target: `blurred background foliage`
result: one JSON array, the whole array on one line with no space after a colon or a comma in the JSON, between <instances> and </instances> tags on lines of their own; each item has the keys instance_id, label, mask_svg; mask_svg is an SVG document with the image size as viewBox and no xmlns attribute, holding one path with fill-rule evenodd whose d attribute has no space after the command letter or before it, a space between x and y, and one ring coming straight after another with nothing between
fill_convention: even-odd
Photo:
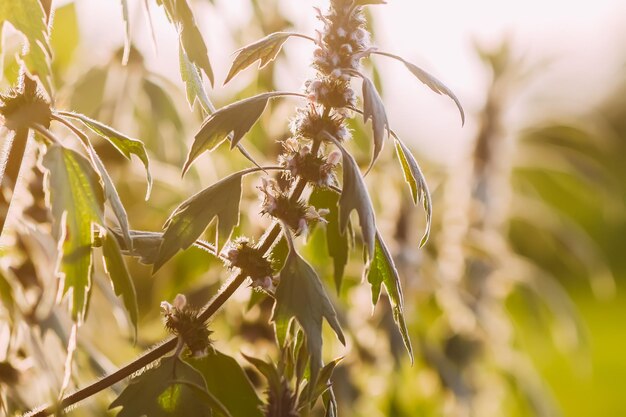
<instances>
[{"instance_id":1,"label":"blurred background foliage","mask_svg":"<svg viewBox=\"0 0 626 417\"><path fill-rule=\"evenodd\" d=\"M626 77L601 104L569 117L556 110L522 126L510 128L510 109L545 66L525 59L505 36L497 47L474 47L489 83L482 106L472 116L475 133L461 162L451 165L420 158L434 198L434 228L426 248L417 249L425 222L421 211L413 207L389 146L368 179L381 230L391 248L404 281L405 313L416 350L414 366L406 357L388 305L383 302L372 313L367 286L362 284L358 249L351 254L343 287L335 302L350 343L346 349L327 336L326 358L346 355L334 373L334 386L342 416L553 416L626 415L622 383L626 374L624 323L626 313L624 237L626 233L626 164ZM203 117L199 108L190 111L180 79L174 79L147 62L154 50L133 46L127 66L122 66L122 49L108 51L104 59L92 59L75 2L57 2L52 33L53 67L57 106L82 112L143 140L151 156L155 185L150 201L144 201L144 178L139 165L125 161L103 140L97 149L114 179L134 229L156 231L181 200L250 162L223 147L205 156L182 181L179 173L189 144ZM2 239L2 286L10 285L13 299L3 299L0 333L0 393L8 409L25 410L49 400L59 389L69 322L65 309L55 306L54 244L49 231L49 216L43 202L42 175L35 163L37 149L31 149L31 164L21 179L20 207L12 209L10 234ZM79 335L73 384L78 388L129 361L165 337L158 304L184 292L191 304L203 305L227 279L222 263L193 247L177 256L152 277L150 268L127 258L139 297L139 332L136 344L122 306L102 277L102 265L97 265L90 316ZM240 352L258 357L277 356L269 320L272 302L255 296L242 288L211 323L217 347L241 360ZM294 29L277 0L251 0L241 24L228 28L228 39L215 39L210 27L200 25L209 44L243 46L271 32ZM279 150L276 141L287 137L292 103L277 101L247 136L246 147L258 161L274 161ZM282 88L289 64L282 51L276 61L257 73L238 79L237 90L208 91L218 107L251 94ZM258 218L259 203L252 179L245 179L240 228L248 235L260 235L269 222ZM315 229L302 252L333 289L333 271L324 246L324 228ZM110 415L105 409L122 386L115 386L68 413L73 416ZM20 43L8 32L4 41L3 90L15 82L19 68L11 53ZM355 121L352 149L362 167L369 159L369 130ZM223 3L194 1L194 9L219 20ZM385 100L385 80L373 66L369 68ZM262 379L249 368L249 377L262 390ZM11 324L9 310L18 311L21 319ZM168 46L157 42L158 54L169 54ZM162 11L151 7L156 30L162 32L155 14ZM133 22L133 30L148 31L147 25ZM532 97L521 104L533 107ZM411 144L418 138L404 137ZM305 74L290 77L305 80Z\"/></svg>"}]
</instances>

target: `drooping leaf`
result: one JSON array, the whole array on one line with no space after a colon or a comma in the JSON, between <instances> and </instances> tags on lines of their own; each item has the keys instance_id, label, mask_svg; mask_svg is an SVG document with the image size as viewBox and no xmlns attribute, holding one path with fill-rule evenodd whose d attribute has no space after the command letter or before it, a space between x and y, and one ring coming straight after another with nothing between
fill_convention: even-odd
<instances>
[{"instance_id":1,"label":"drooping leaf","mask_svg":"<svg viewBox=\"0 0 626 417\"><path fill-rule=\"evenodd\" d=\"M365 271L365 275L372 288L372 304L376 305L380 296L381 286L384 286L389 298L393 312L393 316L411 360L413 362L413 351L403 313L403 297L399 275L394 263L393 259L380 234L376 232L376 248L374 256L369 262Z\"/></svg>"},{"instance_id":2,"label":"drooping leaf","mask_svg":"<svg viewBox=\"0 0 626 417\"><path fill-rule=\"evenodd\" d=\"M432 217L432 203L430 193L424 176L416 160L410 151L402 141L396 137L395 144L396 152L402 168L405 180L409 185L415 205L420 201L422 202L426 216L426 228L420 243L420 248L427 242L430 233Z\"/></svg>"},{"instance_id":3,"label":"drooping leaf","mask_svg":"<svg viewBox=\"0 0 626 417\"><path fill-rule=\"evenodd\" d=\"M115 237L109 233L105 233L103 241L103 254L105 269L111 280L115 294L121 296L125 307L128 313L133 326L136 340L137 330L138 311L137 296L134 285L122 256L120 247Z\"/></svg>"},{"instance_id":4,"label":"drooping leaf","mask_svg":"<svg viewBox=\"0 0 626 417\"><path fill-rule=\"evenodd\" d=\"M334 268L334 280L337 292L340 292L345 267L348 261L351 246L350 231L341 233L339 222L339 212L338 205L339 195L334 191L320 188L316 188L312 193L309 199L309 203L317 208L326 208L330 212L323 217L326 219L326 235L328 255L333 258Z\"/></svg>"},{"instance_id":5,"label":"drooping leaf","mask_svg":"<svg viewBox=\"0 0 626 417\"><path fill-rule=\"evenodd\" d=\"M233 228L239 223L239 207L241 196L241 182L242 176L251 171L247 170L235 173L223 179L189 198L176 208L166 222L164 228L163 240L160 246L158 255L154 265L154 271L158 270L162 265L179 251L186 249L194 243L202 234L214 217L217 217L218 224L215 244L219 249L219 238L227 239Z\"/></svg>"},{"instance_id":6,"label":"drooping leaf","mask_svg":"<svg viewBox=\"0 0 626 417\"><path fill-rule=\"evenodd\" d=\"M311 381L316 381L322 364L322 322L325 317L341 342L345 345L345 340L334 309L321 281L312 267L291 248L286 262L280 274L280 281L276 291L276 301L272 317L273 322L286 322L294 316L305 332L308 351L311 356L310 365Z\"/></svg>"},{"instance_id":7,"label":"drooping leaf","mask_svg":"<svg viewBox=\"0 0 626 417\"><path fill-rule=\"evenodd\" d=\"M262 403L256 393L254 388L243 370L235 359L218 351L215 351L202 358L189 359L188 363L203 375L207 385L208 391L220 401L229 412L232 417L263 417L260 407Z\"/></svg>"},{"instance_id":8,"label":"drooping leaf","mask_svg":"<svg viewBox=\"0 0 626 417\"><path fill-rule=\"evenodd\" d=\"M371 169L384 145L385 135L385 129L389 136L389 124L383 102L371 80L363 76L362 88L363 102L363 118L366 123L371 117L372 121L373 138L374 144L372 159L370 165Z\"/></svg>"},{"instance_id":9,"label":"drooping leaf","mask_svg":"<svg viewBox=\"0 0 626 417\"><path fill-rule=\"evenodd\" d=\"M132 248L132 241L130 235L130 228L126 211L122 203L116 188L104 165L93 146L85 134L68 120L59 117L60 121L73 132L76 134L83 144L94 166L98 172L102 180L106 199L110 204L117 219L126 245Z\"/></svg>"},{"instance_id":10,"label":"drooping leaf","mask_svg":"<svg viewBox=\"0 0 626 417\"><path fill-rule=\"evenodd\" d=\"M146 195L146 199L149 197L152 185L152 178L149 165L149 159L144 144L137 139L133 139L98 121L92 119L82 114L71 112L59 111L58 114L67 118L75 119L80 121L92 131L98 135L112 143L126 158L130 159L132 154L136 155L142 162L145 168L148 185Z\"/></svg>"},{"instance_id":11,"label":"drooping leaf","mask_svg":"<svg viewBox=\"0 0 626 417\"><path fill-rule=\"evenodd\" d=\"M231 149L235 147L246 133L251 129L254 124L259 118L265 109L270 98L284 94L277 92L265 93L230 104L209 115L195 136L194 141L183 168L183 174L187 171L195 159L201 154L206 151L211 151L221 144L229 135L232 131L231 144Z\"/></svg>"},{"instance_id":12,"label":"drooping leaf","mask_svg":"<svg viewBox=\"0 0 626 417\"><path fill-rule=\"evenodd\" d=\"M110 404L109 409L123 407L116 416L121 417L136 417L140 416L155 417L202 416L211 417L211 407L203 395L199 395L196 389L192 388L191 384L206 392L206 385L202 375L192 367L175 356L170 356L161 360L158 366L149 369L133 379L117 398Z\"/></svg>"},{"instance_id":13,"label":"drooping leaf","mask_svg":"<svg viewBox=\"0 0 626 417\"><path fill-rule=\"evenodd\" d=\"M122 15L124 23L124 48L122 61L122 65L127 65L130 54L131 46L130 23L128 4L127 0L120 0L121 5L122 9Z\"/></svg>"},{"instance_id":14,"label":"drooping leaf","mask_svg":"<svg viewBox=\"0 0 626 417\"><path fill-rule=\"evenodd\" d=\"M357 211L365 247L370 258L374 255L374 244L376 229L374 211L369 194L358 166L352 155L337 142L342 153L343 177L342 193L339 202L339 224L341 232L346 234L350 214L353 209Z\"/></svg>"},{"instance_id":15,"label":"drooping leaf","mask_svg":"<svg viewBox=\"0 0 626 417\"><path fill-rule=\"evenodd\" d=\"M26 37L28 47L24 49L25 53L18 55L18 59L23 62L29 75L33 77L37 77L48 94L52 97L51 72L50 65L51 53L49 45L48 30L45 14L40 2L37 0L21 0L17 1L0 1L0 32L1 32L5 21L9 23Z\"/></svg>"},{"instance_id":16,"label":"drooping leaf","mask_svg":"<svg viewBox=\"0 0 626 417\"><path fill-rule=\"evenodd\" d=\"M302 36L298 34L287 32L275 32L251 44L239 49L224 83L228 83L234 76L258 60L260 60L259 68L262 68L276 58L286 40L291 36Z\"/></svg>"},{"instance_id":17,"label":"drooping leaf","mask_svg":"<svg viewBox=\"0 0 626 417\"><path fill-rule=\"evenodd\" d=\"M208 51L206 45L199 29L196 24L192 11L186 0L157 0L157 3L163 6L170 22L175 26L179 36L179 42L190 62L203 71L213 86L214 83L214 76L208 55Z\"/></svg>"},{"instance_id":18,"label":"drooping leaf","mask_svg":"<svg viewBox=\"0 0 626 417\"><path fill-rule=\"evenodd\" d=\"M445 95L453 100L459 111L463 125L465 121L465 116L463 108L459 100L453 92L448 87L435 77L417 66L405 60L399 56L385 52L380 52L374 51L374 53L392 58L398 60L404 64L414 76L436 93Z\"/></svg>"},{"instance_id":19,"label":"drooping leaf","mask_svg":"<svg viewBox=\"0 0 626 417\"><path fill-rule=\"evenodd\" d=\"M185 88L187 100L192 109L197 100L207 114L211 114L215 110L203 86L200 72L196 64L192 63L182 47L179 48L179 61L181 77L185 85Z\"/></svg>"},{"instance_id":20,"label":"drooping leaf","mask_svg":"<svg viewBox=\"0 0 626 417\"><path fill-rule=\"evenodd\" d=\"M88 296L91 285L93 232L91 227L95 224L102 225L104 196L100 180L88 160L75 152L57 145L51 145L41 161L46 171L47 182L46 199L50 204L54 222L54 234L62 243L62 251L58 274L62 278L64 294L71 290L71 311L73 319L79 323L83 321L86 311Z\"/></svg>"}]
</instances>

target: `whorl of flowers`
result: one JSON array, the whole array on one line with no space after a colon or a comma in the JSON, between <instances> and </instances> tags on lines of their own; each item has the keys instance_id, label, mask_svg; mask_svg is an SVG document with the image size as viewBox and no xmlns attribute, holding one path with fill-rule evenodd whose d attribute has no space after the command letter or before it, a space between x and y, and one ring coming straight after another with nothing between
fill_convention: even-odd
<instances>
[{"instance_id":1,"label":"whorl of flowers","mask_svg":"<svg viewBox=\"0 0 626 417\"><path fill-rule=\"evenodd\" d=\"M161 302L160 307L165 320L165 328L178 337L180 346L187 346L190 352L193 357L201 357L206 356L211 345L210 335L212 332L208 330L205 322L199 318L199 311L187 305L187 301L185 296L181 294L177 294L172 304L166 301Z\"/></svg>"},{"instance_id":2,"label":"whorl of flowers","mask_svg":"<svg viewBox=\"0 0 626 417\"><path fill-rule=\"evenodd\" d=\"M225 256L228 268L238 268L247 276L251 278L252 282L252 287L265 290L269 292L274 292L277 283L273 276L273 270L271 261L246 238L241 237L231 242L227 248Z\"/></svg>"}]
</instances>

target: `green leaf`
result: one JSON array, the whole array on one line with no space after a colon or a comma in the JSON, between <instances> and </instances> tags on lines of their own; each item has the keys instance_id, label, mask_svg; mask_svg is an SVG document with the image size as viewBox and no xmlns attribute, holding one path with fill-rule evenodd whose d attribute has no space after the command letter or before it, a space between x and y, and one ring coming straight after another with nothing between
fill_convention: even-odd
<instances>
[{"instance_id":1,"label":"green leaf","mask_svg":"<svg viewBox=\"0 0 626 417\"><path fill-rule=\"evenodd\" d=\"M215 242L218 251L219 237L226 239L230 236L232 229L239 223L239 207L241 196L241 177L251 170L245 170L233 174L212 185L189 198L176 208L164 225L163 241L160 246L158 255L154 265L154 271L158 270L162 265L179 251L186 249L194 243L202 234L214 217L217 217L218 224Z\"/></svg>"},{"instance_id":2,"label":"green leaf","mask_svg":"<svg viewBox=\"0 0 626 417\"><path fill-rule=\"evenodd\" d=\"M254 357L248 356L242 353L243 357L254 366L256 370L267 379L271 390L278 390L281 383L281 379L276 368L273 364Z\"/></svg>"},{"instance_id":3,"label":"green leaf","mask_svg":"<svg viewBox=\"0 0 626 417\"><path fill-rule=\"evenodd\" d=\"M341 196L339 200L339 222L340 230L345 234L349 221L350 213L355 209L359 216L359 223L361 228L364 244L370 258L374 255L374 244L376 229L374 211L369 194L358 166L351 154L336 141L342 153L343 177L343 183Z\"/></svg>"},{"instance_id":4,"label":"green leaf","mask_svg":"<svg viewBox=\"0 0 626 417\"><path fill-rule=\"evenodd\" d=\"M371 169L384 145L385 133L386 129L389 136L389 124L383 103L372 81L366 77L362 77L363 81L362 85L363 105L363 117L365 124L371 117L372 123L374 146L372 158L369 169Z\"/></svg>"},{"instance_id":5,"label":"green leaf","mask_svg":"<svg viewBox=\"0 0 626 417\"><path fill-rule=\"evenodd\" d=\"M75 3L69 3L63 6L55 8L54 13L54 23L51 29L50 44L54 52L53 65L55 69L59 69L63 71L67 70L70 65L75 52L80 40L80 34L78 26L78 20Z\"/></svg>"},{"instance_id":6,"label":"green leaf","mask_svg":"<svg viewBox=\"0 0 626 417\"><path fill-rule=\"evenodd\" d=\"M185 86L187 101L192 109L196 101L198 101L206 113L209 114L214 113L215 109L204 89L200 71L196 65L190 61L182 46L179 49L179 57L180 71L182 79L185 84Z\"/></svg>"},{"instance_id":7,"label":"green leaf","mask_svg":"<svg viewBox=\"0 0 626 417\"><path fill-rule=\"evenodd\" d=\"M184 51L190 62L203 71L213 86L214 81L214 77L211 65L209 60L207 47L197 26L192 12L189 5L186 0L157 0L157 3L164 7L168 20L173 23L178 32L180 45Z\"/></svg>"},{"instance_id":8,"label":"green leaf","mask_svg":"<svg viewBox=\"0 0 626 417\"><path fill-rule=\"evenodd\" d=\"M285 322L294 316L305 332L308 350L311 356L310 366L311 370L311 380L316 382L322 363L322 322L325 317L341 342L345 345L345 340L333 306L327 295L322 283L313 268L291 248L286 262L280 274L280 281L276 291L276 301L272 317L273 322Z\"/></svg>"},{"instance_id":9,"label":"green leaf","mask_svg":"<svg viewBox=\"0 0 626 417\"><path fill-rule=\"evenodd\" d=\"M255 390L244 371L235 359L218 351L215 351L202 358L197 358L189 359L188 363L203 375L207 385L208 391L220 401L228 411L232 417L263 417L260 407L262 402L257 395Z\"/></svg>"},{"instance_id":10,"label":"green leaf","mask_svg":"<svg viewBox=\"0 0 626 417\"><path fill-rule=\"evenodd\" d=\"M391 255L378 231L376 234L376 247L375 254L366 267L365 274L372 288L372 304L376 305L380 295L381 285L384 286L389 297L393 313L394 320L401 334L402 338L411 360L413 363L413 351L403 313L403 297L399 275Z\"/></svg>"},{"instance_id":11,"label":"green leaf","mask_svg":"<svg viewBox=\"0 0 626 417\"><path fill-rule=\"evenodd\" d=\"M4 22L8 22L16 29L22 33L26 38L28 46L18 58L23 62L28 73L32 77L37 77L47 92L52 98L51 71L50 67L51 53L49 45L47 24L43 8L38 0L28 0L8 1L4 0L0 2L0 33L2 30Z\"/></svg>"},{"instance_id":12,"label":"green leaf","mask_svg":"<svg viewBox=\"0 0 626 417\"><path fill-rule=\"evenodd\" d=\"M463 125L465 121L465 116L463 108L459 100L453 92L444 84L436 78L417 66L396 55L384 52L379 52L371 52L398 60L404 64L414 76L436 93L445 95L451 98L454 102L459 110Z\"/></svg>"},{"instance_id":13,"label":"green leaf","mask_svg":"<svg viewBox=\"0 0 626 417\"><path fill-rule=\"evenodd\" d=\"M317 208L326 208L330 212L323 217L326 219L326 235L328 255L333 258L334 270L334 280L337 292L340 291L344 273L349 257L349 253L352 245L350 231L341 233L339 222L339 212L338 205L339 195L335 192L329 189L315 188L309 199L309 203Z\"/></svg>"},{"instance_id":14,"label":"green leaf","mask_svg":"<svg viewBox=\"0 0 626 417\"><path fill-rule=\"evenodd\" d=\"M415 204L421 200L426 214L426 228L420 243L421 248L428 240L431 228L432 216L432 205L431 196L424 176L416 160L410 151L402 141L396 137L395 144L396 152L403 171L405 180L408 184Z\"/></svg>"},{"instance_id":15,"label":"green leaf","mask_svg":"<svg viewBox=\"0 0 626 417\"><path fill-rule=\"evenodd\" d=\"M144 144L137 139L133 139L98 121L92 119L82 114L71 112L59 111L58 114L68 118L79 120L92 131L103 138L111 142L126 158L130 159L132 154L136 155L142 162L145 168L148 185L146 195L146 201L150 194L152 186L152 178L149 167L149 159Z\"/></svg>"},{"instance_id":16,"label":"green leaf","mask_svg":"<svg viewBox=\"0 0 626 417\"><path fill-rule=\"evenodd\" d=\"M42 163L47 172L46 200L50 205L54 221L54 234L61 243L62 253L58 273L63 282L63 293L71 292L70 306L73 319L79 323L83 321L86 311L91 282L93 233L92 228L93 224L103 225L103 209L104 197L100 179L87 159L75 152L58 145L51 145L42 159Z\"/></svg>"},{"instance_id":17,"label":"green leaf","mask_svg":"<svg viewBox=\"0 0 626 417\"><path fill-rule=\"evenodd\" d=\"M10 281L6 277L4 273L0 270L0 299L2 302L2 306L6 309L9 314L9 317L13 317L13 312L15 305L13 294L13 288Z\"/></svg>"},{"instance_id":18,"label":"green leaf","mask_svg":"<svg viewBox=\"0 0 626 417\"><path fill-rule=\"evenodd\" d=\"M124 23L124 48L122 60L122 65L126 65L128 63L131 47L130 22L128 4L127 0L120 0L121 5L122 9L122 15Z\"/></svg>"},{"instance_id":19,"label":"green leaf","mask_svg":"<svg viewBox=\"0 0 626 417\"><path fill-rule=\"evenodd\" d=\"M121 296L125 307L128 313L133 326L135 339L137 335L138 307L137 300L137 296L134 285L124 261L122 257L120 247L115 237L109 233L105 233L103 241L103 254L105 269L111 280L115 294Z\"/></svg>"},{"instance_id":20,"label":"green leaf","mask_svg":"<svg viewBox=\"0 0 626 417\"><path fill-rule=\"evenodd\" d=\"M247 132L249 131L259 118L265 109L270 98L285 94L284 93L274 92L262 94L232 103L209 115L202 125L195 137L194 141L183 168L183 176L195 159L205 151L212 151L224 141L232 131L231 144L231 149L235 147Z\"/></svg>"},{"instance_id":21,"label":"green leaf","mask_svg":"<svg viewBox=\"0 0 626 417\"><path fill-rule=\"evenodd\" d=\"M118 244L123 245L121 249L124 254L128 256L138 257L141 262L147 265L150 265L154 263L158 255L160 246L163 240L163 232L155 232L131 230L130 234L132 245L126 245L123 236L120 235L117 230L113 230L109 229L109 232L114 233L118 240Z\"/></svg>"},{"instance_id":22,"label":"green leaf","mask_svg":"<svg viewBox=\"0 0 626 417\"><path fill-rule=\"evenodd\" d=\"M224 84L228 83L234 76L244 69L251 65L258 60L260 60L259 68L262 68L275 59L287 39L291 36L302 36L288 32L275 32L251 44L239 49L225 81Z\"/></svg>"},{"instance_id":23,"label":"green leaf","mask_svg":"<svg viewBox=\"0 0 626 417\"><path fill-rule=\"evenodd\" d=\"M144 416L151 417L200 416L211 417L211 407L207 405L205 396L198 393L191 385L206 392L206 386L203 377L192 367L175 356L170 356L161 360L158 366L148 369L140 375L132 379L130 383L114 401L110 404L109 409L123 407L116 416L121 417L135 417Z\"/></svg>"}]
</instances>

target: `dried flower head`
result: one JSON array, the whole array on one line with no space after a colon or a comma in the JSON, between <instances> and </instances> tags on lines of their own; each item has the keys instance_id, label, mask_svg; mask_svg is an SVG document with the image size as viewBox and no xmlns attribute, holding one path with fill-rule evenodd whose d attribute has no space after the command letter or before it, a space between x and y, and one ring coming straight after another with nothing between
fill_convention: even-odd
<instances>
[{"instance_id":1,"label":"dried flower head","mask_svg":"<svg viewBox=\"0 0 626 417\"><path fill-rule=\"evenodd\" d=\"M293 230L296 235L307 234L309 227L309 223L313 222L326 221L322 216L327 214L328 210L321 210L317 211L314 207L308 206L304 203L300 201L292 201L287 194L280 190L275 180L271 179L263 178L263 184L257 188L264 194L261 214L267 214L282 221Z\"/></svg>"},{"instance_id":2,"label":"dried flower head","mask_svg":"<svg viewBox=\"0 0 626 417\"><path fill-rule=\"evenodd\" d=\"M172 334L177 336L182 343L188 348L192 356L197 357L205 356L208 352L211 342L209 337L212 332L208 329L205 322L199 319L199 311L188 306L184 295L178 294L175 298L172 304L166 301L161 302L160 306L165 319L165 328Z\"/></svg>"},{"instance_id":3,"label":"dried flower head","mask_svg":"<svg viewBox=\"0 0 626 417\"><path fill-rule=\"evenodd\" d=\"M252 282L252 287L264 290L270 292L274 291L276 283L273 274L272 262L258 249L252 245L248 239L244 237L240 237L230 243L225 252L225 256L227 260L227 266L230 268L239 268L243 274L251 278Z\"/></svg>"}]
</instances>

